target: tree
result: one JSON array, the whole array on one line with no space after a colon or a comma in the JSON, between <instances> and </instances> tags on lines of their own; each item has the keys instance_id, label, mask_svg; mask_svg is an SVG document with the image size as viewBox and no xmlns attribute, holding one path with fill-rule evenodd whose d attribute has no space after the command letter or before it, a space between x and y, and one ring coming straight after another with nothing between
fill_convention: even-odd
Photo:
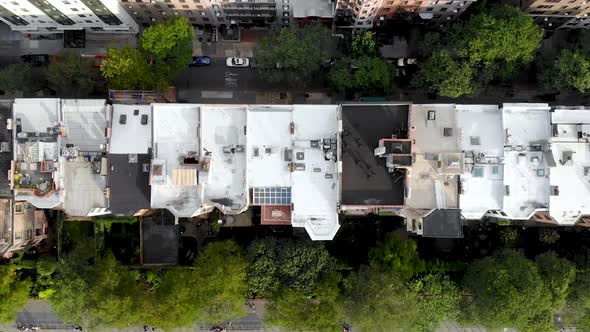
<instances>
[{"instance_id":1,"label":"tree","mask_svg":"<svg viewBox=\"0 0 590 332\"><path fill-rule=\"evenodd\" d=\"M253 242L248 249L249 262L248 271L248 277L249 293L254 296L261 297L268 297L281 288L292 288L301 292L310 293L321 279L333 271L335 263L333 259L327 251L322 243L305 240L278 240L274 238L265 238Z\"/></svg>"},{"instance_id":2,"label":"tree","mask_svg":"<svg viewBox=\"0 0 590 332\"><path fill-rule=\"evenodd\" d=\"M536 257L535 262L538 268L541 277L549 289L552 296L552 308L559 310L562 308L569 293L570 287L576 279L576 269L573 263L565 259L559 258L553 253L545 253Z\"/></svg>"},{"instance_id":3,"label":"tree","mask_svg":"<svg viewBox=\"0 0 590 332\"><path fill-rule=\"evenodd\" d=\"M190 326L196 322L203 322L212 324L234 319L243 315L242 307L246 299L246 262L238 245L232 241L210 243L205 249L202 255L198 257L193 268L189 269L180 268L168 270L162 278L160 285L150 297L147 311L151 314L144 319L149 325L167 328L182 326Z\"/></svg>"},{"instance_id":4,"label":"tree","mask_svg":"<svg viewBox=\"0 0 590 332\"><path fill-rule=\"evenodd\" d=\"M0 265L0 300L0 323L13 323L16 319L17 311L24 307L29 297L29 293L32 285L30 281L26 280L20 280L19 276L14 265L10 264Z\"/></svg>"},{"instance_id":5,"label":"tree","mask_svg":"<svg viewBox=\"0 0 590 332\"><path fill-rule=\"evenodd\" d=\"M414 322L414 331L425 332L434 331L444 321L451 321L456 320L459 314L459 307L461 299L459 288L446 276L439 274L428 274L411 283L411 290L417 294L418 298L418 305L416 309L418 312L418 320Z\"/></svg>"},{"instance_id":6,"label":"tree","mask_svg":"<svg viewBox=\"0 0 590 332\"><path fill-rule=\"evenodd\" d=\"M417 244L414 240L410 239L403 241L395 234L391 233L386 235L385 240L377 242L377 245L369 250L369 258L372 264L376 264L381 266L386 269L397 272L403 279L408 279L413 277L419 273L424 271L426 264L419 256L417 249Z\"/></svg>"},{"instance_id":7,"label":"tree","mask_svg":"<svg viewBox=\"0 0 590 332\"><path fill-rule=\"evenodd\" d=\"M45 72L40 68L35 68L28 64L22 64L11 64L0 70L0 89L8 93L14 93L21 92L26 95L41 89L44 84Z\"/></svg>"},{"instance_id":8,"label":"tree","mask_svg":"<svg viewBox=\"0 0 590 332\"><path fill-rule=\"evenodd\" d=\"M473 81L473 71L470 65L466 63L461 63L453 59L448 51L443 50L435 52L420 66L420 70L414 81L415 85L426 88L432 92L437 92L439 95L456 98L465 95L469 95L475 93L475 85Z\"/></svg>"},{"instance_id":9,"label":"tree","mask_svg":"<svg viewBox=\"0 0 590 332\"><path fill-rule=\"evenodd\" d=\"M340 296L339 283L342 277L337 273L331 273L319 283L310 295L305 294L292 288L285 288L274 300L270 302L265 315L265 321L274 326L282 327L290 331L341 331L342 314L342 310L340 302Z\"/></svg>"},{"instance_id":10,"label":"tree","mask_svg":"<svg viewBox=\"0 0 590 332\"><path fill-rule=\"evenodd\" d=\"M590 271L586 270L579 270L576 275L575 287L572 287L571 291L568 296L565 307L563 311L565 324L568 326L575 326L580 331L590 331Z\"/></svg>"},{"instance_id":11,"label":"tree","mask_svg":"<svg viewBox=\"0 0 590 332\"><path fill-rule=\"evenodd\" d=\"M391 88L391 82L392 72L388 63L378 57L371 57L365 56L354 60L346 59L339 60L330 73L329 78L331 83L335 89L342 93L353 92L358 92L368 94L381 94L389 92Z\"/></svg>"},{"instance_id":12,"label":"tree","mask_svg":"<svg viewBox=\"0 0 590 332\"><path fill-rule=\"evenodd\" d=\"M548 83L559 90L574 89L582 93L587 92L590 88L590 59L579 50L563 49L555 62L551 77L552 81Z\"/></svg>"},{"instance_id":13,"label":"tree","mask_svg":"<svg viewBox=\"0 0 590 332\"><path fill-rule=\"evenodd\" d=\"M501 59L507 63L519 63L524 64L532 61L536 50L539 46L543 36L543 31L540 26L536 24L532 18L515 7L503 5L505 6L495 6L478 14L473 16L456 30L454 39L458 41L459 55L469 60L470 63L479 63L490 64Z\"/></svg>"},{"instance_id":14,"label":"tree","mask_svg":"<svg viewBox=\"0 0 590 332\"><path fill-rule=\"evenodd\" d=\"M65 97L86 97L101 89L105 85L101 77L100 72L94 65L92 60L82 57L78 54L71 52L66 52L57 57L55 60L51 61L47 69L47 80L60 96Z\"/></svg>"},{"instance_id":15,"label":"tree","mask_svg":"<svg viewBox=\"0 0 590 332\"><path fill-rule=\"evenodd\" d=\"M296 25L274 31L270 36L260 39L255 51L256 60L260 75L265 79L271 82L285 82L298 87L303 87L313 74L320 70L322 62L332 56L335 52L336 43L329 29L318 25L312 25L301 28Z\"/></svg>"},{"instance_id":16,"label":"tree","mask_svg":"<svg viewBox=\"0 0 590 332\"><path fill-rule=\"evenodd\" d=\"M410 309L418 307L416 299L407 289L403 280L395 272L382 270L375 266L371 267L363 266L356 272L351 273L350 277L346 280L345 287L344 313L350 323L361 331L375 331L410 330L415 319L415 311Z\"/></svg>"},{"instance_id":17,"label":"tree","mask_svg":"<svg viewBox=\"0 0 590 332\"><path fill-rule=\"evenodd\" d=\"M190 63L192 56L192 46L193 28L185 18L181 17L173 17L164 22L153 25L144 30L141 37L141 45L143 49L155 62L156 67L165 63L170 66L174 76L180 70L186 67ZM168 79L173 79L173 76Z\"/></svg>"},{"instance_id":18,"label":"tree","mask_svg":"<svg viewBox=\"0 0 590 332\"><path fill-rule=\"evenodd\" d=\"M377 56L378 54L377 44L374 33L367 30L368 31L359 32L354 35L352 42L352 54L354 57Z\"/></svg>"},{"instance_id":19,"label":"tree","mask_svg":"<svg viewBox=\"0 0 590 332\"><path fill-rule=\"evenodd\" d=\"M155 75L151 68L147 57L137 49L127 47L119 49L111 48L107 50L107 57L103 62L101 66L102 75L108 82L109 88L114 89L144 90L161 89L167 87L167 82L163 77Z\"/></svg>"},{"instance_id":20,"label":"tree","mask_svg":"<svg viewBox=\"0 0 590 332\"><path fill-rule=\"evenodd\" d=\"M67 322L88 328L93 327L114 327L121 328L136 325L142 323L139 308L142 302L141 294L132 274L118 263L111 253L92 264L85 258L74 253L58 262L57 274L52 291L48 298L58 316Z\"/></svg>"},{"instance_id":21,"label":"tree","mask_svg":"<svg viewBox=\"0 0 590 332\"><path fill-rule=\"evenodd\" d=\"M470 301L465 301L465 320L491 328L512 327L522 331L550 331L552 327L552 318L553 310L551 297L547 296L549 290L535 264L519 253L511 250L506 250L498 254L474 262L467 271L463 281L464 288L471 294Z\"/></svg>"}]
</instances>

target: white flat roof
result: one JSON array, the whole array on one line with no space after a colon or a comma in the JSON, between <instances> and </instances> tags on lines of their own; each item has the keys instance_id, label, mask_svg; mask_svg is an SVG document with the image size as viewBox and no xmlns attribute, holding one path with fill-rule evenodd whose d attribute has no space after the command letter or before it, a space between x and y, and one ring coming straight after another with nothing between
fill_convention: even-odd
<instances>
[{"instance_id":1,"label":"white flat roof","mask_svg":"<svg viewBox=\"0 0 590 332\"><path fill-rule=\"evenodd\" d=\"M61 120L59 117L60 103L60 99L56 98L30 98L22 99L18 98L14 100L13 109L13 113L14 119L20 118L21 124L22 132L47 132L47 128L55 126Z\"/></svg>"},{"instance_id":2,"label":"white flat roof","mask_svg":"<svg viewBox=\"0 0 590 332\"><path fill-rule=\"evenodd\" d=\"M563 108L558 108L554 109L551 113L551 123L556 124L590 124L590 109L574 109L565 107Z\"/></svg>"},{"instance_id":3,"label":"white flat roof","mask_svg":"<svg viewBox=\"0 0 590 332\"><path fill-rule=\"evenodd\" d=\"M109 153L114 154L146 154L152 145L152 114L150 105L133 105L115 104L113 106L112 127L109 148ZM141 120L143 115L147 116L147 124L141 124ZM125 124L121 124L121 116L125 116ZM137 109L137 115L134 114Z\"/></svg>"},{"instance_id":4,"label":"white flat roof","mask_svg":"<svg viewBox=\"0 0 590 332\"><path fill-rule=\"evenodd\" d=\"M286 163L283 158L284 150L292 147L292 139L290 135L290 125L292 121L292 110L293 106L283 106L279 105L265 106L251 105L248 112L247 119L247 141L248 185L251 187L291 187L291 174Z\"/></svg>"},{"instance_id":5,"label":"white flat roof","mask_svg":"<svg viewBox=\"0 0 590 332\"><path fill-rule=\"evenodd\" d=\"M505 138L505 154L504 177L505 193L503 203L503 210L511 219L529 219L535 211L539 209L543 210L548 208L550 188L549 180L548 153L547 149L550 136L549 109L548 104L503 104L503 122Z\"/></svg>"},{"instance_id":6,"label":"white flat roof","mask_svg":"<svg viewBox=\"0 0 590 332\"><path fill-rule=\"evenodd\" d=\"M590 110L577 108L560 108L554 110L551 114L553 129L551 141L552 152L555 162L555 166L551 168L550 183L553 188L549 208L550 214L558 224L572 225L583 215L590 214L590 176Z\"/></svg>"},{"instance_id":7,"label":"white flat roof","mask_svg":"<svg viewBox=\"0 0 590 332\"><path fill-rule=\"evenodd\" d=\"M459 196L459 205L465 219L481 219L488 210L497 210L502 208L504 196L503 171L504 141L502 117L502 113L497 105L456 105L457 121L460 133L460 140L461 148L465 154L465 170L460 179L461 183L461 192Z\"/></svg>"},{"instance_id":8,"label":"white flat roof","mask_svg":"<svg viewBox=\"0 0 590 332\"><path fill-rule=\"evenodd\" d=\"M427 153L450 152L455 152L459 151L459 133L457 127L455 112L455 104L414 104L410 106L410 127L411 135L415 141L412 152L418 154ZM428 118L429 113L433 115L435 119L429 120ZM445 136L445 127L447 132Z\"/></svg>"},{"instance_id":9,"label":"white flat roof","mask_svg":"<svg viewBox=\"0 0 590 332\"><path fill-rule=\"evenodd\" d=\"M334 5L331 1L325 0L294 0L291 2L293 9L293 15L295 18L318 17L328 18L332 18L334 14Z\"/></svg>"},{"instance_id":10,"label":"white flat roof","mask_svg":"<svg viewBox=\"0 0 590 332\"><path fill-rule=\"evenodd\" d=\"M209 156L210 160L209 171L200 171L199 178L204 188L204 201L215 204L225 213L239 213L248 207L248 191L246 187L246 113L247 106L213 105L202 105L201 110L201 156Z\"/></svg>"},{"instance_id":11,"label":"white flat roof","mask_svg":"<svg viewBox=\"0 0 590 332\"><path fill-rule=\"evenodd\" d=\"M335 139L339 138L339 107L335 105L295 105L293 112L293 120L295 128L293 153L303 152L305 156L305 170L292 172L292 201L293 205L292 218L293 226L303 226L313 240L332 240L339 228L338 217L339 177L337 161L333 160L326 160L326 154L322 148L312 148L310 143L312 140Z\"/></svg>"},{"instance_id":12,"label":"white flat roof","mask_svg":"<svg viewBox=\"0 0 590 332\"><path fill-rule=\"evenodd\" d=\"M558 224L573 225L581 215L590 214L590 143L574 142L554 142L552 145L552 152L556 163L555 167L551 168L550 179L551 186L556 186L558 190L558 195L551 195L549 208L550 214ZM567 155L571 154L571 160L564 159L564 153Z\"/></svg>"},{"instance_id":13,"label":"white flat roof","mask_svg":"<svg viewBox=\"0 0 590 332\"><path fill-rule=\"evenodd\" d=\"M291 187L292 214L291 220L293 227L304 227L313 240L331 240L339 229L338 218L339 176L337 162L328 155L324 149L324 139L328 139L327 146L335 146L340 126L338 105L315 105L263 106L253 105L249 107L247 118L247 142L248 174L247 180L249 188ZM289 170L291 162L297 163L300 167L293 171ZM285 160L285 153L292 156L292 161ZM318 146L312 147L312 141L318 141Z\"/></svg>"},{"instance_id":14,"label":"white flat roof","mask_svg":"<svg viewBox=\"0 0 590 332\"><path fill-rule=\"evenodd\" d=\"M100 145L106 143L105 131L107 124L105 100L83 99L63 99L61 111L65 129L65 135L63 139L63 144L72 144L81 151L92 152L101 151Z\"/></svg>"},{"instance_id":15,"label":"white flat roof","mask_svg":"<svg viewBox=\"0 0 590 332\"><path fill-rule=\"evenodd\" d=\"M180 165L183 154L199 154L199 139L198 135L199 119L199 105L191 104L152 104L153 116L153 163L164 163L163 183L151 183L151 208L168 208L176 217L191 217L198 212L202 204L202 186L196 185L183 185L173 184L178 181L174 176L175 172L178 175L186 170L186 174L190 174L197 167ZM194 183L196 179L185 179L190 183Z\"/></svg>"}]
</instances>

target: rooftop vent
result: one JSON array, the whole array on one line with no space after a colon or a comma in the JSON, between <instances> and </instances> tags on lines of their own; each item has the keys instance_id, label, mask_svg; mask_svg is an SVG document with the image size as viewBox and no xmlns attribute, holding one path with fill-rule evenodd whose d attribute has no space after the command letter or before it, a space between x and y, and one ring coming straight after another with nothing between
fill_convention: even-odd
<instances>
[{"instance_id":1,"label":"rooftop vent","mask_svg":"<svg viewBox=\"0 0 590 332\"><path fill-rule=\"evenodd\" d=\"M127 123L126 122L127 116L125 114L121 114L119 118L119 124L123 125Z\"/></svg>"},{"instance_id":2,"label":"rooftop vent","mask_svg":"<svg viewBox=\"0 0 590 332\"><path fill-rule=\"evenodd\" d=\"M133 113L135 117L136 116L139 115L139 110L137 109L135 109Z\"/></svg>"},{"instance_id":3,"label":"rooftop vent","mask_svg":"<svg viewBox=\"0 0 590 332\"><path fill-rule=\"evenodd\" d=\"M445 127L443 130L443 136L446 137L452 137L453 135L453 128Z\"/></svg>"},{"instance_id":4,"label":"rooftop vent","mask_svg":"<svg viewBox=\"0 0 590 332\"><path fill-rule=\"evenodd\" d=\"M143 125L147 125L148 123L148 115L144 114L141 117L141 124Z\"/></svg>"}]
</instances>

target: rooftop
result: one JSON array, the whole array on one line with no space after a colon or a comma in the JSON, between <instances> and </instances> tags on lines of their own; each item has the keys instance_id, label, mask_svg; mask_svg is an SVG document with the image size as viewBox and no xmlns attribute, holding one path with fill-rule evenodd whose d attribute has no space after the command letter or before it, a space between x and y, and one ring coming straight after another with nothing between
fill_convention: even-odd
<instances>
[{"instance_id":1,"label":"rooftop","mask_svg":"<svg viewBox=\"0 0 590 332\"><path fill-rule=\"evenodd\" d=\"M104 208L108 206L104 192L106 184L106 170L101 171L103 148L106 144L107 108L104 100L86 100L66 99L61 102L61 109L64 126L64 135L62 141L62 159L61 164L63 168L64 186L64 195L63 207L65 212L70 216L87 216L92 208Z\"/></svg>"},{"instance_id":2,"label":"rooftop","mask_svg":"<svg viewBox=\"0 0 590 332\"><path fill-rule=\"evenodd\" d=\"M548 104L503 104L504 150L505 161L504 168L504 188L503 211L512 219L529 219L537 209L548 209L550 188L549 179L549 167L554 161L548 145L550 136L549 109Z\"/></svg>"},{"instance_id":3,"label":"rooftop","mask_svg":"<svg viewBox=\"0 0 590 332\"><path fill-rule=\"evenodd\" d=\"M502 113L496 105L457 105L456 110L458 126L460 131L460 144L465 156L465 169L461 177L461 190L459 198L459 205L463 216L467 219L481 219L488 210L501 210L504 197L503 172L504 140L502 122Z\"/></svg>"},{"instance_id":4,"label":"rooftop","mask_svg":"<svg viewBox=\"0 0 590 332\"><path fill-rule=\"evenodd\" d=\"M4 198L0 198L0 256L4 254L8 248L12 245L13 225L13 219L12 209L13 203L12 199Z\"/></svg>"},{"instance_id":5,"label":"rooftop","mask_svg":"<svg viewBox=\"0 0 590 332\"><path fill-rule=\"evenodd\" d=\"M344 104L342 108L342 177L341 200L343 206L400 206L404 204L405 176L403 171L390 173L386 164L385 158L375 156L374 151L379 145L380 139L396 137L401 138L407 138L409 105L403 104L396 105Z\"/></svg>"},{"instance_id":6,"label":"rooftop","mask_svg":"<svg viewBox=\"0 0 590 332\"><path fill-rule=\"evenodd\" d=\"M142 221L143 263L145 265L174 265L178 264L178 254L180 238L179 227L178 225L173 225L165 224L150 217L143 217L141 223Z\"/></svg>"},{"instance_id":7,"label":"rooftop","mask_svg":"<svg viewBox=\"0 0 590 332\"><path fill-rule=\"evenodd\" d=\"M15 166L14 173L15 200L26 200L38 208L54 208L62 202L61 192L63 185L63 175L58 166L61 138L58 134L61 130L60 108L61 104L60 99L15 99L13 106L13 116L16 127L14 153Z\"/></svg>"},{"instance_id":8,"label":"rooftop","mask_svg":"<svg viewBox=\"0 0 590 332\"><path fill-rule=\"evenodd\" d=\"M552 154L555 161L554 167L550 168L550 186L555 189L551 191L549 209L551 217L559 224L574 224L581 216L590 214L590 203L588 199L590 195L590 110L556 109L551 114L551 120L553 124L553 131L551 141Z\"/></svg>"},{"instance_id":9,"label":"rooftop","mask_svg":"<svg viewBox=\"0 0 590 332\"><path fill-rule=\"evenodd\" d=\"M407 185L409 189L405 202L406 208L430 210L435 209L458 208L458 176L463 172L463 159L459 148L460 134L456 123L455 104L434 104L430 105L410 105L410 137L413 141L412 151L414 155L414 161L408 173Z\"/></svg>"},{"instance_id":10,"label":"rooftop","mask_svg":"<svg viewBox=\"0 0 590 332\"><path fill-rule=\"evenodd\" d=\"M109 154L127 154L131 153L142 154L146 154L151 147L152 143L152 114L150 105L131 105L115 104L112 108L112 114L111 131L109 149Z\"/></svg>"},{"instance_id":11,"label":"rooftop","mask_svg":"<svg viewBox=\"0 0 590 332\"><path fill-rule=\"evenodd\" d=\"M463 224L461 216L461 210L457 209L437 209L432 211L426 216L423 219L423 230L422 234L424 237L447 238L463 238L463 232L462 228Z\"/></svg>"},{"instance_id":12,"label":"rooftop","mask_svg":"<svg viewBox=\"0 0 590 332\"><path fill-rule=\"evenodd\" d=\"M293 15L295 19L300 18L315 17L328 18L332 19L334 15L335 8L335 4L328 0L293 0L291 3L293 7Z\"/></svg>"},{"instance_id":13,"label":"rooftop","mask_svg":"<svg viewBox=\"0 0 590 332\"><path fill-rule=\"evenodd\" d=\"M203 203L203 186L199 184L198 174L200 169L198 161L200 157L199 134L199 116L200 106L192 104L152 104L153 122L153 158L150 178L151 190L151 208L166 208L177 217L189 217L200 214Z\"/></svg>"},{"instance_id":14,"label":"rooftop","mask_svg":"<svg viewBox=\"0 0 590 332\"><path fill-rule=\"evenodd\" d=\"M291 205L291 224L295 227L304 227L313 240L328 240L333 238L339 227L338 220L338 188L337 151L339 127L339 111L337 105L320 105L254 106L249 107L247 118L247 146L246 151L248 158L247 177L248 187L252 189L253 205Z\"/></svg>"},{"instance_id":15,"label":"rooftop","mask_svg":"<svg viewBox=\"0 0 590 332\"><path fill-rule=\"evenodd\" d=\"M204 196L203 201L213 204L224 213L237 213L242 212L248 207L248 198L246 184L246 106L215 106L203 105L201 109L201 148L200 157L208 163L208 169L199 171L199 181L204 188Z\"/></svg>"},{"instance_id":16,"label":"rooftop","mask_svg":"<svg viewBox=\"0 0 590 332\"><path fill-rule=\"evenodd\" d=\"M150 208L149 164L151 160L151 154L111 154L108 158L108 183L110 195L110 210L114 215L131 216L140 210Z\"/></svg>"},{"instance_id":17,"label":"rooftop","mask_svg":"<svg viewBox=\"0 0 590 332\"><path fill-rule=\"evenodd\" d=\"M105 130L107 126L105 100L79 99L63 99L61 110L65 129L64 132L63 144L72 144L81 151L86 152L102 151L101 146L106 143Z\"/></svg>"}]
</instances>

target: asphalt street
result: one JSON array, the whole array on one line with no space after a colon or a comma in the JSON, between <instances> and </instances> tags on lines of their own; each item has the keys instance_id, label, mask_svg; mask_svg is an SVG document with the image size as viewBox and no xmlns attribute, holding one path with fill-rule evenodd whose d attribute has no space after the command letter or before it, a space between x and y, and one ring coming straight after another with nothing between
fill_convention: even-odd
<instances>
[{"instance_id":1,"label":"asphalt street","mask_svg":"<svg viewBox=\"0 0 590 332\"><path fill-rule=\"evenodd\" d=\"M309 83L304 89L295 89L287 84L280 84L270 83L264 80L260 77L256 68L249 67L245 68L227 67L225 63L225 58L212 58L213 62L211 65L200 67L187 67L177 78L174 82L178 92L178 100L182 102L198 102L209 101L209 99L228 99L228 102L245 102L250 103L255 101L255 92L268 91L277 92L294 92L303 93L311 91L316 92L325 91L322 80L310 78Z\"/></svg>"}]
</instances>

